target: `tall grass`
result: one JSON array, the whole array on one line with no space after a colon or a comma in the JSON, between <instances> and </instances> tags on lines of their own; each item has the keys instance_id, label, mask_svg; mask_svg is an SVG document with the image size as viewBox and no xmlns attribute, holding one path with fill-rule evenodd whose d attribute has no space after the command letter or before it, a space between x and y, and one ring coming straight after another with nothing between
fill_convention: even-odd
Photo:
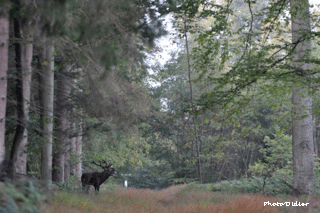
<instances>
[{"instance_id":1,"label":"tall grass","mask_svg":"<svg viewBox=\"0 0 320 213\"><path fill-rule=\"evenodd\" d=\"M215 184L198 184L194 183L183 185L176 185L163 190L155 190L137 189L133 188L125 189L116 182L109 182L101 186L101 192L97 194L92 190L87 192L83 192L80 184L69 183L55 187L55 190L50 190L50 193L46 195L39 187L32 182L28 182L19 184L12 184L8 183L0 185L0 212L5 212L10 213L15 212L19 213L30 212L43 212L54 213L65 212L76 213L80 212L84 213L107 212L143 212L173 212L177 213L182 212L192 213L201 212L216 212L220 213L229 212L237 213L244 212L282 212L295 213L306 212L310 213L315 212L320 212L320 196L311 198L303 197L299 198L287 195L283 193L276 196L266 196L259 193L248 193L248 190L251 186L238 181L232 181ZM279 203L290 202L290 206L284 206L280 207L272 206L264 206L264 202L275 203ZM292 206L292 202L309 203L308 207L298 207Z\"/></svg>"},{"instance_id":2,"label":"tall grass","mask_svg":"<svg viewBox=\"0 0 320 213\"><path fill-rule=\"evenodd\" d=\"M183 212L191 213L206 212L231 212L235 213L250 212L303 212L310 210L309 212L319 212L315 202L307 207L284 207L264 206L264 202L276 203L279 202L292 202L298 200L293 197L280 198L268 197L261 195L253 195L237 193L223 192L213 192L210 185L202 185L193 184L189 185L178 185L162 190L149 190L129 188L130 189L119 188L111 190L107 190L103 191L98 194L71 193L65 191L57 193L49 202L43 205L43 210L48 213L65 212L80 212L84 213L109 212L129 213L160 212L176 213ZM303 198L297 201L306 202Z\"/></svg>"}]
</instances>

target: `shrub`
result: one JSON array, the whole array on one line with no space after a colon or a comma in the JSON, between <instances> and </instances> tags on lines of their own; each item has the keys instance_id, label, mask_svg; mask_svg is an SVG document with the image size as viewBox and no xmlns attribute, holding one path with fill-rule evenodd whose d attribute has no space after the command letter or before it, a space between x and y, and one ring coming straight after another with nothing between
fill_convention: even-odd
<instances>
[{"instance_id":1,"label":"shrub","mask_svg":"<svg viewBox=\"0 0 320 213\"><path fill-rule=\"evenodd\" d=\"M215 191L237 192L240 193L264 193L270 195L289 194L291 189L287 187L280 178L276 176L266 179L263 177L257 177L253 176L252 178L248 179L245 178L237 180L223 181L212 185L212 190ZM265 180L265 185L263 189L264 182Z\"/></svg>"},{"instance_id":2,"label":"shrub","mask_svg":"<svg viewBox=\"0 0 320 213\"><path fill-rule=\"evenodd\" d=\"M71 176L70 180L62 184L60 183L55 183L55 184L58 188L59 190L71 192L77 192L82 191L82 187L81 182L76 178L78 177L72 176Z\"/></svg>"},{"instance_id":3,"label":"shrub","mask_svg":"<svg viewBox=\"0 0 320 213\"><path fill-rule=\"evenodd\" d=\"M41 203L45 197L39 190L35 185L33 181L28 181L28 182L16 184L8 183L8 182L1 188L0 195L0 212L7 213L35 213L40 212L39 207Z\"/></svg>"}]
</instances>

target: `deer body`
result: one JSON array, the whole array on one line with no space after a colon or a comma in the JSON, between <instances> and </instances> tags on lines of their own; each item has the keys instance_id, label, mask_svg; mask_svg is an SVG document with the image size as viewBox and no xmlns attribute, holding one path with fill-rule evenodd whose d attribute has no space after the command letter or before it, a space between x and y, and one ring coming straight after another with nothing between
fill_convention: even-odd
<instances>
[{"instance_id":1,"label":"deer body","mask_svg":"<svg viewBox=\"0 0 320 213\"><path fill-rule=\"evenodd\" d=\"M111 176L115 173L115 169L114 168L110 168L110 164L109 166L104 168L105 170L102 172L85 173L81 176L81 180L83 188L85 188L86 185L93 185L95 189L95 191L99 191L100 185L103 183Z\"/></svg>"}]
</instances>

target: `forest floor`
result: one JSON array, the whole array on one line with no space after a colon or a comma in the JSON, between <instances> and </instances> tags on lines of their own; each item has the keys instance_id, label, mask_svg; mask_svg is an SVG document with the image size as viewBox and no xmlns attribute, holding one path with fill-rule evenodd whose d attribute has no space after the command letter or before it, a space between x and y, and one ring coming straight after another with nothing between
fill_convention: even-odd
<instances>
[{"instance_id":1,"label":"forest floor","mask_svg":"<svg viewBox=\"0 0 320 213\"><path fill-rule=\"evenodd\" d=\"M121 188L110 191L106 190L102 191L98 194L92 193L87 194L81 193L58 192L42 206L42 211L50 213L84 213L109 212L130 213L165 212L180 213L178 212L191 213L208 212L212 213L217 212L221 213L228 212L239 213L245 212L247 213L252 212L256 213L263 212L300 212L319 212L319 201L315 199L306 207L302 207L292 206L292 202L303 203L307 203L305 199L301 198L287 197L289 196L279 198L273 197L268 197L260 195L219 192L215 192L207 190L196 190L191 188L186 185L176 185L163 190L147 190L130 188L128 189ZM279 203L290 202L290 206L277 207L268 205L264 207L264 202L275 203Z\"/></svg>"}]
</instances>

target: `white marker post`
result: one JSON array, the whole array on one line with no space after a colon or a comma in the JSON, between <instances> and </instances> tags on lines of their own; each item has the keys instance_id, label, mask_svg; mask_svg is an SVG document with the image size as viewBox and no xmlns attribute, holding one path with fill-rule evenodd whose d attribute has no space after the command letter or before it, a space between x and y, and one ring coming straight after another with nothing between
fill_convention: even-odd
<instances>
[{"instance_id":1,"label":"white marker post","mask_svg":"<svg viewBox=\"0 0 320 213\"><path fill-rule=\"evenodd\" d=\"M127 180L125 180L124 182L124 186L127 190L128 185Z\"/></svg>"}]
</instances>

